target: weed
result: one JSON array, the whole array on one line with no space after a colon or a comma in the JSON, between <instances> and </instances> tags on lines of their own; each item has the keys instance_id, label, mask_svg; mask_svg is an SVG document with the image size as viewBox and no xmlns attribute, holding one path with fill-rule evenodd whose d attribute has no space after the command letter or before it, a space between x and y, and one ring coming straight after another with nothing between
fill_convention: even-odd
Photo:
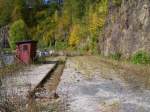
<instances>
[{"instance_id":1,"label":"weed","mask_svg":"<svg viewBox=\"0 0 150 112\"><path fill-rule=\"evenodd\" d=\"M122 55L120 55L122 54L118 52L110 55L112 59L116 60L120 60Z\"/></svg>"},{"instance_id":2,"label":"weed","mask_svg":"<svg viewBox=\"0 0 150 112\"><path fill-rule=\"evenodd\" d=\"M55 49L57 50L61 50L64 49L62 50L67 49L68 46L67 43L68 42L56 41L55 45Z\"/></svg>"},{"instance_id":3,"label":"weed","mask_svg":"<svg viewBox=\"0 0 150 112\"><path fill-rule=\"evenodd\" d=\"M113 4L117 6L121 6L122 0L113 0Z\"/></svg>"},{"instance_id":4,"label":"weed","mask_svg":"<svg viewBox=\"0 0 150 112\"><path fill-rule=\"evenodd\" d=\"M136 53L132 56L131 61L132 63L137 64L150 64L150 53L148 53L144 51L140 51Z\"/></svg>"}]
</instances>

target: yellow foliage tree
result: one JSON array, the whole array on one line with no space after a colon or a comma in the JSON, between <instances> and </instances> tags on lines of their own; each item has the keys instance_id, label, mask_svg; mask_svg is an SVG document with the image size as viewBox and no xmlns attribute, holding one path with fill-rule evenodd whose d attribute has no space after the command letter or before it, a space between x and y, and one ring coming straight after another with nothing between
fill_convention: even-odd
<instances>
[{"instance_id":1,"label":"yellow foliage tree","mask_svg":"<svg viewBox=\"0 0 150 112\"><path fill-rule=\"evenodd\" d=\"M104 26L105 21L104 17L99 16L96 12L92 14L90 18L91 18L89 21L89 30L91 33L95 33L96 31Z\"/></svg>"},{"instance_id":2,"label":"yellow foliage tree","mask_svg":"<svg viewBox=\"0 0 150 112\"><path fill-rule=\"evenodd\" d=\"M64 35L64 32L68 33L68 32L70 28L70 18L68 14L66 14L68 13L64 11L62 16L60 16L62 17L58 19L58 23L57 28L59 36L60 35Z\"/></svg>"},{"instance_id":3,"label":"yellow foliage tree","mask_svg":"<svg viewBox=\"0 0 150 112\"><path fill-rule=\"evenodd\" d=\"M44 44L48 46L50 44L51 40L53 37L53 32L51 31L47 31L49 32L45 32L43 36L43 42L46 43Z\"/></svg>"},{"instance_id":4,"label":"yellow foliage tree","mask_svg":"<svg viewBox=\"0 0 150 112\"><path fill-rule=\"evenodd\" d=\"M106 16L108 12L108 0L100 0L102 1L93 8L94 7L90 7L89 11L88 20L89 25L88 30L89 28L90 33L94 34L97 33L97 30L100 31L100 29L104 26L106 18Z\"/></svg>"},{"instance_id":5,"label":"yellow foliage tree","mask_svg":"<svg viewBox=\"0 0 150 112\"><path fill-rule=\"evenodd\" d=\"M70 33L69 40L69 45L72 47L76 47L79 43L80 38L79 35L80 28L79 25L73 25L72 29Z\"/></svg>"}]
</instances>

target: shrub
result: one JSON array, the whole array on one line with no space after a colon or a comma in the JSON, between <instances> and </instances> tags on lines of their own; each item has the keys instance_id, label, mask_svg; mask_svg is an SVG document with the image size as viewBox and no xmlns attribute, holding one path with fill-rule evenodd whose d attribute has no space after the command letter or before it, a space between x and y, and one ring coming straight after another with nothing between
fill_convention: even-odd
<instances>
[{"instance_id":1,"label":"shrub","mask_svg":"<svg viewBox=\"0 0 150 112\"><path fill-rule=\"evenodd\" d=\"M120 60L122 55L120 54L122 53L113 53L115 54L111 54L111 58L115 60Z\"/></svg>"},{"instance_id":2,"label":"shrub","mask_svg":"<svg viewBox=\"0 0 150 112\"><path fill-rule=\"evenodd\" d=\"M117 6L121 6L122 0L113 0L113 4Z\"/></svg>"},{"instance_id":3,"label":"shrub","mask_svg":"<svg viewBox=\"0 0 150 112\"><path fill-rule=\"evenodd\" d=\"M55 49L58 50L63 50L67 49L67 46L68 48L67 42L61 41L56 41L55 45Z\"/></svg>"},{"instance_id":4,"label":"shrub","mask_svg":"<svg viewBox=\"0 0 150 112\"><path fill-rule=\"evenodd\" d=\"M132 63L137 64L150 64L150 53L144 52L145 51L140 51L136 53L132 56L131 62L132 60Z\"/></svg>"}]
</instances>

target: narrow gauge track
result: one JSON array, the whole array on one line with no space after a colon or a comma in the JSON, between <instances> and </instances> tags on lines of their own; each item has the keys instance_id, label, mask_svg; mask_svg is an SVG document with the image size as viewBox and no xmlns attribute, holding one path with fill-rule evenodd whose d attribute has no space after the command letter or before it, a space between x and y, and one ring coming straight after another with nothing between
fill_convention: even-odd
<instances>
[{"instance_id":1,"label":"narrow gauge track","mask_svg":"<svg viewBox=\"0 0 150 112\"><path fill-rule=\"evenodd\" d=\"M54 112L59 112L60 109L59 108L60 103L59 98L59 97L56 93L56 89L60 81L61 76L63 72L65 66L65 62L62 62L58 61L56 65L46 76L36 87L35 89L30 92L29 93L29 101L27 109L28 109L28 112L39 112L44 111L49 112L49 111L51 112L56 111Z\"/></svg>"}]
</instances>

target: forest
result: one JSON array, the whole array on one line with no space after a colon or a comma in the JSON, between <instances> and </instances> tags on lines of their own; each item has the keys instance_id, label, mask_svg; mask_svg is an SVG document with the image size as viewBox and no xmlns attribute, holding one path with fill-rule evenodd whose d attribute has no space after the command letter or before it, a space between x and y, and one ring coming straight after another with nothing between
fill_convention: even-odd
<instances>
[{"instance_id":1,"label":"forest","mask_svg":"<svg viewBox=\"0 0 150 112\"><path fill-rule=\"evenodd\" d=\"M150 112L150 0L0 0L0 112Z\"/></svg>"},{"instance_id":2,"label":"forest","mask_svg":"<svg viewBox=\"0 0 150 112\"><path fill-rule=\"evenodd\" d=\"M105 18L108 12L108 0L83 0L85 1L77 0L66 0L59 2L56 0L47 3L42 0L0 0L0 27L7 25L11 26L10 27L9 33L10 37L9 39L11 44L11 47L14 48L14 43L17 41L31 39L40 41L39 42L39 47L42 48L48 48L72 50L85 51L91 53L97 53L97 47L98 37L101 33L102 27L104 26L105 22ZM118 0L114 0L114 3L117 4Z\"/></svg>"},{"instance_id":3,"label":"forest","mask_svg":"<svg viewBox=\"0 0 150 112\"><path fill-rule=\"evenodd\" d=\"M85 1L77 0L16 0L0 0L0 27L8 25L9 27L9 42L12 49L15 49L15 44L17 41L28 40L38 40L38 49L49 49L69 51L77 51L81 53L88 54L100 54L111 57L116 60L120 59L122 57L129 60L133 61L133 63L150 63L150 57L148 44L148 32L144 29L147 27L148 23L144 25L145 20L141 21L144 13L146 14L146 12L142 13L141 18L136 17L134 22L132 18L132 13L127 14L128 8L126 12L121 6L122 4L122 0L83 0ZM132 5L136 4L131 2L128 6L123 7L133 7L138 8ZM133 29L132 33L128 32L128 27L132 27ZM140 34L143 34L144 39L140 40ZM137 29L139 30L139 34L137 35L134 34ZM138 47L134 46L135 39L139 42L136 43ZM143 26L144 30L140 30L140 23ZM136 14L139 15L139 11L137 10ZM134 40L132 35L133 35L135 35L135 38ZM139 44L145 41L145 44ZM124 34L126 31L128 35ZM125 2L124 0L124 4L128 4ZM111 41L109 42L106 44L107 41ZM127 23L130 22L131 24Z\"/></svg>"}]
</instances>

